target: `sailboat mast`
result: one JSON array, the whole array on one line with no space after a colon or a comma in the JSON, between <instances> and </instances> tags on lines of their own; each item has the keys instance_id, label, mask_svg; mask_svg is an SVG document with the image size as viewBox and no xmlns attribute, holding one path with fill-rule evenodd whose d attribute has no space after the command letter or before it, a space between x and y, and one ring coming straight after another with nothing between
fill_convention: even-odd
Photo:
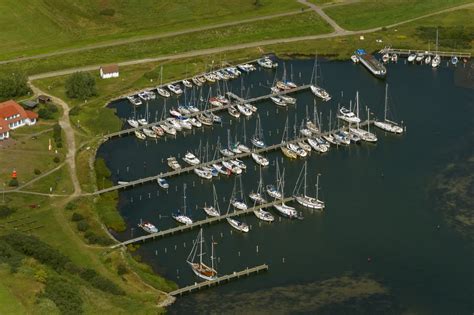
<instances>
[{"instance_id":1,"label":"sailboat mast","mask_svg":"<svg viewBox=\"0 0 474 315\"><path fill-rule=\"evenodd\" d=\"M186 184L183 184L183 207L184 215L186 215Z\"/></svg>"},{"instance_id":2,"label":"sailboat mast","mask_svg":"<svg viewBox=\"0 0 474 315\"><path fill-rule=\"evenodd\" d=\"M304 196L308 195L306 194L307 184L307 161L305 161L304 168Z\"/></svg>"},{"instance_id":3,"label":"sailboat mast","mask_svg":"<svg viewBox=\"0 0 474 315\"><path fill-rule=\"evenodd\" d=\"M320 174L318 172L317 177L316 192L316 199L319 200L319 178Z\"/></svg>"},{"instance_id":4,"label":"sailboat mast","mask_svg":"<svg viewBox=\"0 0 474 315\"><path fill-rule=\"evenodd\" d=\"M211 239L211 267L214 271L214 245L213 236Z\"/></svg>"},{"instance_id":5,"label":"sailboat mast","mask_svg":"<svg viewBox=\"0 0 474 315\"><path fill-rule=\"evenodd\" d=\"M200 256L199 254L200 260L200 265L202 265L202 261L203 251L202 247L203 241L202 228L200 231Z\"/></svg>"},{"instance_id":6,"label":"sailboat mast","mask_svg":"<svg viewBox=\"0 0 474 315\"><path fill-rule=\"evenodd\" d=\"M384 123L387 119L387 115L388 101L388 84L386 84L385 91L385 100L384 117Z\"/></svg>"}]
</instances>

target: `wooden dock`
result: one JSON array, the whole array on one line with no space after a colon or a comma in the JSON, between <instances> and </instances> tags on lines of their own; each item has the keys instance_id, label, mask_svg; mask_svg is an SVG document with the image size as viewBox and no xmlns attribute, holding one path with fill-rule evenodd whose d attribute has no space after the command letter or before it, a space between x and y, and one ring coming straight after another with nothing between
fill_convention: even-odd
<instances>
[{"instance_id":1,"label":"wooden dock","mask_svg":"<svg viewBox=\"0 0 474 315\"><path fill-rule=\"evenodd\" d=\"M433 56L437 54L442 57L446 57L450 58L451 57L456 56L459 58L471 58L471 53L469 52L453 51L436 51L405 49L400 49L394 48L386 47L379 51L382 54L388 53L389 54L396 54L400 56L407 56L411 54L423 53L424 54Z\"/></svg>"},{"instance_id":2,"label":"wooden dock","mask_svg":"<svg viewBox=\"0 0 474 315\"><path fill-rule=\"evenodd\" d=\"M281 200L275 200L275 201L249 208L245 210L240 210L232 212L216 217L209 217L203 220L197 221L190 225L182 225L162 231L155 233L149 234L131 239L111 246L111 249L115 249L120 247L139 242L144 242L148 240L153 240L156 238L160 238L172 235L178 233L190 230L205 225L214 223L219 222L227 218L243 215L251 213L256 210L270 207L274 205L282 202ZM284 202L294 201L294 197L288 197L283 199Z\"/></svg>"},{"instance_id":3,"label":"wooden dock","mask_svg":"<svg viewBox=\"0 0 474 315\"><path fill-rule=\"evenodd\" d=\"M176 290L169 293L172 296L181 296L181 295L205 288L208 288L215 285L219 285L241 277L246 277L251 275L256 274L262 271L267 271L269 268L267 264L264 264L250 268L247 268L243 270L229 274L221 276L214 280L208 280L201 282L197 282L193 284Z\"/></svg>"},{"instance_id":4,"label":"wooden dock","mask_svg":"<svg viewBox=\"0 0 474 315\"><path fill-rule=\"evenodd\" d=\"M90 195L98 195L117 190L132 187L149 182L155 181L159 178L167 178L191 172L196 168L199 168L205 166L210 166L215 163L222 163L223 161L227 161L238 158L239 159L250 157L252 153L258 153L258 154L276 150L290 143L295 143L299 141L305 141L310 137L300 137L295 139L268 146L264 148L255 149L248 153L235 154L234 156L230 157L222 157L218 159L196 165L192 165L184 167L178 170L174 170L167 172L147 177L141 178L136 180L130 181L124 184L115 185L110 187L99 190L89 194ZM333 131L320 133L312 137L322 136L336 131L338 130L331 130ZM361 128L371 122L365 121L360 124ZM341 130L345 128L340 128Z\"/></svg>"},{"instance_id":5,"label":"wooden dock","mask_svg":"<svg viewBox=\"0 0 474 315\"><path fill-rule=\"evenodd\" d=\"M235 100L240 103L254 103L268 99L273 96L284 95L286 94L298 92L309 88L312 85L303 85L295 88L279 92L280 93L274 93L253 98L245 100L230 92L227 93L229 97ZM129 128L125 129L115 132L107 134L102 136L103 140L106 141L112 138L116 137L120 137L124 135L128 135L133 133L137 130L140 130L146 128L150 128L158 125L165 122L165 120L154 122L146 125L140 126L136 128ZM206 110L182 116L189 118L195 117L205 112L210 113L218 112L226 110L231 107L236 105L231 102L229 104L217 107L213 107Z\"/></svg>"}]
</instances>

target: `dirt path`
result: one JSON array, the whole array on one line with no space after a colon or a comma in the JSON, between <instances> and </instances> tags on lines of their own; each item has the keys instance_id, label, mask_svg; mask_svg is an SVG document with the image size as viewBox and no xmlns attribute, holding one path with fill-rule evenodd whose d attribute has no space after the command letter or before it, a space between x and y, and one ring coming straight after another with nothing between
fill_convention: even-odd
<instances>
[{"instance_id":1,"label":"dirt path","mask_svg":"<svg viewBox=\"0 0 474 315\"><path fill-rule=\"evenodd\" d=\"M34 94L37 95L43 94L44 95L48 95L54 103L61 106L63 110L63 114L59 119L59 123L65 133L67 146L68 150L66 157L66 162L69 166L71 179L73 184L74 190L71 196L71 199L81 195L81 188L78 179L76 169L75 157L76 151L76 145L75 140L74 131L71 125L69 117L69 113L70 107L63 100L51 95L49 95L35 86L29 80L29 84Z\"/></svg>"},{"instance_id":2,"label":"dirt path","mask_svg":"<svg viewBox=\"0 0 474 315\"><path fill-rule=\"evenodd\" d=\"M126 66L154 62L158 62L168 60L174 60L195 57L220 53L229 51L252 48L269 45L291 43L301 41L324 39L350 35L371 33L373 32L380 31L383 27L378 27L370 29L358 31L343 31L338 33L336 32L326 34L297 37L278 39L274 39L220 47L204 49L157 57L126 61L117 63L120 66ZM91 66L86 66L61 70L33 75L29 77L30 80L34 80L70 74L79 71L89 71L98 70L101 65L89 65ZM390 28L415 21L421 19L440 14L467 8L473 6L474 6L474 3L470 3L424 15L419 17L396 23L391 25L385 26L385 28Z\"/></svg>"},{"instance_id":3,"label":"dirt path","mask_svg":"<svg viewBox=\"0 0 474 315\"><path fill-rule=\"evenodd\" d=\"M299 10L298 11L294 11L276 14L229 22L193 28L177 31L150 35L104 42L96 44L83 46L78 48L74 48L56 51L55 52L40 54L32 56L18 58L0 61L0 65L3 64L32 60L55 56L61 55L69 53L85 51L93 49L110 47L143 41L154 40L201 31L211 30L218 28L231 26L264 20L300 14L304 12Z\"/></svg>"},{"instance_id":4,"label":"dirt path","mask_svg":"<svg viewBox=\"0 0 474 315\"><path fill-rule=\"evenodd\" d=\"M333 27L335 31L334 34L348 34L353 32L351 32L346 30L341 27L331 18L321 9L321 7L315 4L311 3L306 0L296 0L300 3L307 6L318 14L329 24Z\"/></svg>"}]
</instances>

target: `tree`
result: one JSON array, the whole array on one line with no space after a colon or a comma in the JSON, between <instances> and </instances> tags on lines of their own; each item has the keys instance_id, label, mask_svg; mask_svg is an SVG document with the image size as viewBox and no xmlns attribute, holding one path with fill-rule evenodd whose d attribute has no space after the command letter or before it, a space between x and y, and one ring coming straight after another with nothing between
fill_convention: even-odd
<instances>
[{"instance_id":1,"label":"tree","mask_svg":"<svg viewBox=\"0 0 474 315\"><path fill-rule=\"evenodd\" d=\"M76 98L84 100L92 96L97 95L96 82L94 77L90 73L84 72L76 72L70 76L67 80L65 84L66 91L66 95L70 98Z\"/></svg>"},{"instance_id":2,"label":"tree","mask_svg":"<svg viewBox=\"0 0 474 315\"><path fill-rule=\"evenodd\" d=\"M4 75L0 76L0 100L3 100L25 95L30 94L30 89L27 83L28 80L26 74L22 72L15 72L8 75Z\"/></svg>"}]
</instances>

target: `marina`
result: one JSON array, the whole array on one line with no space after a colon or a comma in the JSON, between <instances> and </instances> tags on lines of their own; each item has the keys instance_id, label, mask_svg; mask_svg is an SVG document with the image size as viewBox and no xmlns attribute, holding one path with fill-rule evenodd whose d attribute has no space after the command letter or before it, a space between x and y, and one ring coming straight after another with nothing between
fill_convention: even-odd
<instances>
[{"instance_id":1,"label":"marina","mask_svg":"<svg viewBox=\"0 0 474 315\"><path fill-rule=\"evenodd\" d=\"M426 212L419 213L410 206L406 209L401 199L412 202L421 196L418 186L421 180L419 169L406 164L408 145L421 155L442 149L423 136L423 142L419 142L422 128L436 121L435 117L425 120L420 127L415 125L426 108L420 98L407 98L398 82L408 73L415 78L429 76L431 69L422 67L403 67L402 63L390 65L388 110L385 115L385 82L372 78L363 67L353 67L347 63L329 63L321 61L325 79L317 81L333 96L328 102L323 102L307 88L295 94L296 104L278 108L269 98L255 102L260 120L262 140L266 147L252 147L250 153L243 152L231 157L212 156L217 146L228 149L228 136L233 143L252 145L251 140L260 128L256 128L257 116L234 118L227 114L221 115L223 122L212 127L178 134L176 139L168 136L159 141L150 138L142 141L133 137L112 137L97 154L107 160L114 184L119 181L134 185L114 187L119 191L119 208L127 224L127 230L114 235L121 242L147 237L134 243L141 246L136 252L159 273L176 282L183 288L202 283L191 270L186 260L199 227L203 227L208 241L212 239L217 243L214 268L222 275L229 275L248 266L267 264L271 271L261 276L214 287L208 294L218 293L229 297L230 292L247 292L256 288L255 295L262 296L264 290L289 284L304 283L308 277L316 281L337 275L340 270L361 270L369 273L373 264L367 264L367 257L372 257L372 261L383 261L376 248L384 248L385 234L398 235L395 226L402 226L413 239L419 239L419 221L422 217L426 222ZM250 212L237 218L251 227L249 233L239 232L229 225L224 217L217 221L224 224L204 223L200 226L177 225L170 216L170 211L181 206L183 182L187 184L187 206L194 224L208 220L204 205L213 205L213 185L217 192L221 216L225 214L235 179L241 176L245 196L256 191L260 171L264 187L275 184L275 161L285 173L285 196L290 196L304 162L308 162L307 195L324 201L324 212L309 210L295 200L286 203L305 215L304 220L291 220L282 216L272 206L265 209L275 217L273 223L264 221ZM361 141L347 145L334 145L323 155L314 151L305 158L288 159L281 153L283 128L288 118L289 142L297 144L308 139L300 131L302 123L306 127L307 116L313 121L313 104L315 99L320 126L307 125L318 130L315 137L348 129L347 123L336 117L339 105L356 113L353 99L359 90L361 121L358 126L351 124L352 129L370 131L379 140L373 144ZM281 70L261 69L244 76L246 90L240 93L240 82L236 79L226 92L235 104L263 96L267 96L275 76L280 77ZM248 167L241 175L213 176L211 180L201 179L194 174L194 167L208 167L221 161L229 161L234 158L241 159ZM310 80L312 61L295 61L286 65L293 66L293 81L303 85ZM167 158L175 157L184 172L165 177L171 187L165 190L157 186L155 175L169 173ZM171 313L189 310L199 297L199 293L181 296L179 301L169 309ZM403 137L374 127L375 121L384 121L385 116L387 120L398 122L404 127ZM171 233L154 237L135 228L141 217L156 226L160 232ZM399 264L388 263L379 274L390 283L399 284L406 276L397 274L397 278L389 276ZM130 117L131 106L118 102L114 107L120 117ZM181 160L188 150L203 162L195 166L188 165ZM265 168L250 158L254 152L265 157L269 163ZM159 111L162 105L158 99L149 101L150 112ZM204 312L219 309L214 302L210 307L202 305L198 308ZM391 199L385 192L404 190L404 198L397 194ZM409 88L417 89L432 82L422 80ZM361 250L343 251L348 242ZM311 248L294 246L311 239ZM447 69L442 65L437 73L445 79ZM318 173L322 174L319 191L315 189ZM167 107L178 107L171 97L167 102ZM151 178L143 185L133 181L145 178ZM304 184L295 195L304 197ZM318 270L306 269L311 260ZM284 281L278 276L292 269ZM205 153L206 142L210 142L208 158ZM343 72L349 81L338 81ZM271 202L282 202L269 198L264 191L264 198ZM248 209L253 211L253 201L247 201ZM118 151L119 146L129 148L128 152ZM200 141L203 154L196 154ZM370 129L367 123L367 111L370 115ZM404 221L402 217L410 216L410 222ZM348 181L348 174L353 178L354 184ZM405 183L404 177L412 179L410 183ZM353 82L361 82L360 86L354 86ZM145 106L140 106L142 117ZM243 133L245 123L247 137ZM356 189L359 184L365 189ZM308 199L300 199L304 204ZM437 221L431 217L427 221Z\"/></svg>"}]
</instances>

